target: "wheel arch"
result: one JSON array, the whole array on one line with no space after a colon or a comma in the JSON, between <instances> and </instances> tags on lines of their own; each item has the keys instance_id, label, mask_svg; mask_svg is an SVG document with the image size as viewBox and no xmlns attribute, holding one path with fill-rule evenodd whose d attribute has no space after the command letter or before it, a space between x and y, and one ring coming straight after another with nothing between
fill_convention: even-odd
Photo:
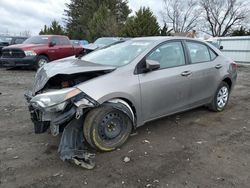
<instances>
[{"instance_id":1,"label":"wheel arch","mask_svg":"<svg viewBox=\"0 0 250 188\"><path fill-rule=\"evenodd\" d=\"M36 55L38 56L36 57L40 56L44 56L47 57L50 62L50 56L49 58L48 54L44 53L40 53Z\"/></svg>"},{"instance_id":2,"label":"wheel arch","mask_svg":"<svg viewBox=\"0 0 250 188\"><path fill-rule=\"evenodd\" d=\"M132 102L129 99L121 97L116 97L118 98L113 98L108 100L103 103L104 104L109 103L113 103L115 104L120 103L124 105L125 105L130 112L132 116L132 119L134 128L136 127L136 123L137 117L136 109Z\"/></svg>"},{"instance_id":3,"label":"wheel arch","mask_svg":"<svg viewBox=\"0 0 250 188\"><path fill-rule=\"evenodd\" d=\"M222 81L228 84L229 88L230 92L232 87L232 82L231 78L227 77L225 77Z\"/></svg>"}]
</instances>

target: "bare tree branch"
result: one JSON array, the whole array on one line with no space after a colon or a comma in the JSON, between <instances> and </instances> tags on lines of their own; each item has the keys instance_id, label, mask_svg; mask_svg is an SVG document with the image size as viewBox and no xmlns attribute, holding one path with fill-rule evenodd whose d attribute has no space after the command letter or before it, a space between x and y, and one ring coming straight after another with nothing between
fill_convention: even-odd
<instances>
[{"instance_id":1,"label":"bare tree branch","mask_svg":"<svg viewBox=\"0 0 250 188\"><path fill-rule=\"evenodd\" d=\"M208 28L207 33L209 33L213 36L225 36L229 34L233 27L238 26L244 21L248 14L249 9L245 2L241 0L200 0L200 6L203 13L204 11L203 17L205 25L204 26Z\"/></svg>"},{"instance_id":2,"label":"bare tree branch","mask_svg":"<svg viewBox=\"0 0 250 188\"><path fill-rule=\"evenodd\" d=\"M195 28L197 26L197 22L199 18L197 8L198 10L198 1L196 0L163 0L164 4L164 9L161 13L163 18L164 23L169 23L172 27L174 32L188 32Z\"/></svg>"}]
</instances>

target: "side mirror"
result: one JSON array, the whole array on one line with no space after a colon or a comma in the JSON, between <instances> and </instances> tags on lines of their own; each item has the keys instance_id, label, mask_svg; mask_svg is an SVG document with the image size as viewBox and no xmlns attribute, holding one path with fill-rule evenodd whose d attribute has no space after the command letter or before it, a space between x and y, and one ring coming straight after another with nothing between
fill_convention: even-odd
<instances>
[{"instance_id":1,"label":"side mirror","mask_svg":"<svg viewBox=\"0 0 250 188\"><path fill-rule=\"evenodd\" d=\"M219 48L220 50L224 50L222 49L225 47L221 46Z\"/></svg>"},{"instance_id":2,"label":"side mirror","mask_svg":"<svg viewBox=\"0 0 250 188\"><path fill-rule=\"evenodd\" d=\"M56 45L56 42L55 41L51 41L49 44L49 47L52 47Z\"/></svg>"},{"instance_id":3,"label":"side mirror","mask_svg":"<svg viewBox=\"0 0 250 188\"><path fill-rule=\"evenodd\" d=\"M154 60L146 60L146 68L149 72L150 71L156 70L160 68L160 63Z\"/></svg>"}]
</instances>

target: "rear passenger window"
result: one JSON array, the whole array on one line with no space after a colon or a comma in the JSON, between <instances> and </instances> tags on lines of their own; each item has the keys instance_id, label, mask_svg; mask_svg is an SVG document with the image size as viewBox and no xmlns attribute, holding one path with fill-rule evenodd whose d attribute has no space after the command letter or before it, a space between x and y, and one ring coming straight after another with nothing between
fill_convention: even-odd
<instances>
[{"instance_id":1,"label":"rear passenger window","mask_svg":"<svg viewBox=\"0 0 250 188\"><path fill-rule=\"evenodd\" d=\"M61 40L61 45L71 45L70 41L66 38L62 37Z\"/></svg>"},{"instance_id":2,"label":"rear passenger window","mask_svg":"<svg viewBox=\"0 0 250 188\"><path fill-rule=\"evenodd\" d=\"M211 56L211 60L214 60L217 56L217 55L214 51L209 48L210 56Z\"/></svg>"},{"instance_id":3,"label":"rear passenger window","mask_svg":"<svg viewBox=\"0 0 250 188\"><path fill-rule=\"evenodd\" d=\"M207 46L197 42L187 42L187 46L190 56L192 65L193 64L198 63L211 61L210 56L210 54Z\"/></svg>"}]
</instances>

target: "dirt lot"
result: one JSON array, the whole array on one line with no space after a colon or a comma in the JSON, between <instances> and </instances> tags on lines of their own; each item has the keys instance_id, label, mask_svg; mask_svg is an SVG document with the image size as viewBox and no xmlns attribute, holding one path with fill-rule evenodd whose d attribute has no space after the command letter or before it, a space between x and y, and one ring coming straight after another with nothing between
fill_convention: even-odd
<instances>
[{"instance_id":1,"label":"dirt lot","mask_svg":"<svg viewBox=\"0 0 250 188\"><path fill-rule=\"evenodd\" d=\"M0 187L7 188L20 187L24 188L73 187L144 187L188 187L192 188L215 187L249 187L250 183L250 86L250 66L239 68L239 77L237 85L231 96L231 100L226 110L221 113L213 113L204 108L197 109L150 123L138 129L136 136L131 136L127 143L119 150L107 153L98 153L96 158L97 166L93 171L85 170L61 161L57 153L57 146L60 138L45 134L35 136L23 96L24 92L31 87L35 73L27 70L15 70L7 71L0 68L0 177ZM131 161L127 163L122 162L125 156L131 157Z\"/></svg>"}]
</instances>

